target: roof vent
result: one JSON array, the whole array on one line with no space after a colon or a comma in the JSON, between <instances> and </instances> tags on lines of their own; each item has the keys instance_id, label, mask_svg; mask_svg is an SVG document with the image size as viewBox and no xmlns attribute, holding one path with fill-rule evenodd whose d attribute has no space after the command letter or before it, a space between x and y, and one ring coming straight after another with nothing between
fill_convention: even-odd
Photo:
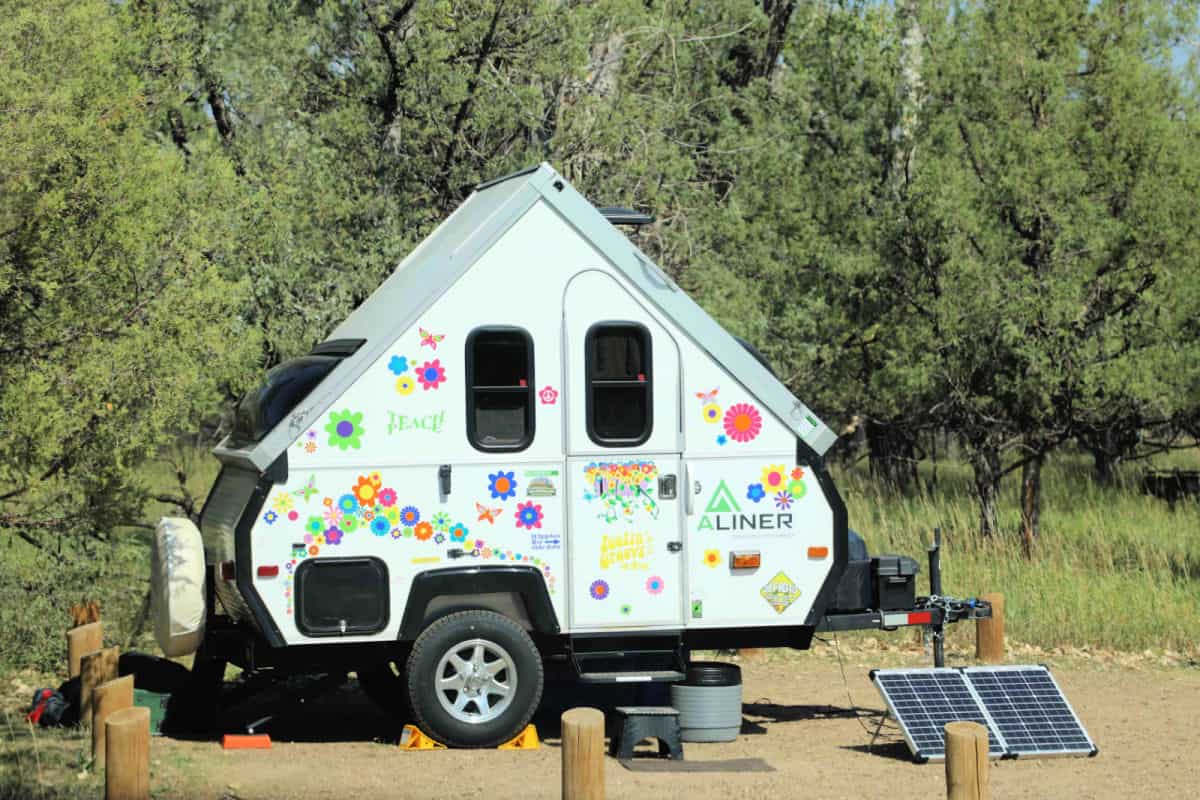
<instances>
[{"instance_id":1,"label":"roof vent","mask_svg":"<svg viewBox=\"0 0 1200 800\"><path fill-rule=\"evenodd\" d=\"M597 209L612 225L625 225L638 227L655 222L655 216L639 212L627 207L613 206L608 206Z\"/></svg>"}]
</instances>

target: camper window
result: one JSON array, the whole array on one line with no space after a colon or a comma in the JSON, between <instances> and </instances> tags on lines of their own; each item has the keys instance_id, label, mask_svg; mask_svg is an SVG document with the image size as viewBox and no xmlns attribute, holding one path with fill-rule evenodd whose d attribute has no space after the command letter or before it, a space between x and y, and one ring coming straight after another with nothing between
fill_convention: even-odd
<instances>
[{"instance_id":1,"label":"camper window","mask_svg":"<svg viewBox=\"0 0 1200 800\"><path fill-rule=\"evenodd\" d=\"M643 325L625 322L604 322L591 326L586 337L587 403L588 433L593 442L602 446L619 447L635 446L647 441L652 431L652 392L650 335Z\"/></svg>"},{"instance_id":2,"label":"camper window","mask_svg":"<svg viewBox=\"0 0 1200 800\"><path fill-rule=\"evenodd\" d=\"M534 430L533 399L533 346L529 335L524 329L509 327L488 327L474 330L467 338L466 346L468 439L475 448L486 452L523 450L532 442Z\"/></svg>"}]
</instances>

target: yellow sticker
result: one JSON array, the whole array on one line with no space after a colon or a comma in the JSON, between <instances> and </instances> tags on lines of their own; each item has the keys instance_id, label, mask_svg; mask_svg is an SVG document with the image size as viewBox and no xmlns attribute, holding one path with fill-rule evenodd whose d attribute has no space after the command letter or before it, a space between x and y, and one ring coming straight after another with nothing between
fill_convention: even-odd
<instances>
[{"instance_id":1,"label":"yellow sticker","mask_svg":"<svg viewBox=\"0 0 1200 800\"><path fill-rule=\"evenodd\" d=\"M416 564L426 564L437 563L441 560L440 556L426 556L424 557L415 557L411 559L411 563Z\"/></svg>"},{"instance_id":2,"label":"yellow sticker","mask_svg":"<svg viewBox=\"0 0 1200 800\"><path fill-rule=\"evenodd\" d=\"M801 590L784 572L779 571L759 592L778 613L783 613L801 594Z\"/></svg>"}]
</instances>

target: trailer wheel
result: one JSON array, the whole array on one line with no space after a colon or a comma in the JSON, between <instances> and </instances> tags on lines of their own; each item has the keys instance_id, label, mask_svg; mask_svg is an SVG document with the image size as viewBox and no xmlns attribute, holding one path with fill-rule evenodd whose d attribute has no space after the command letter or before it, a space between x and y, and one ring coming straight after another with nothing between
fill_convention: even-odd
<instances>
[{"instance_id":1,"label":"trailer wheel","mask_svg":"<svg viewBox=\"0 0 1200 800\"><path fill-rule=\"evenodd\" d=\"M409 698L418 726L435 739L452 746L473 748L494 747L516 736L530 721L540 701L544 680L541 656L534 642L519 624L507 617L491 611L473 610L451 614L432 623L416 640L406 666Z\"/></svg>"}]
</instances>

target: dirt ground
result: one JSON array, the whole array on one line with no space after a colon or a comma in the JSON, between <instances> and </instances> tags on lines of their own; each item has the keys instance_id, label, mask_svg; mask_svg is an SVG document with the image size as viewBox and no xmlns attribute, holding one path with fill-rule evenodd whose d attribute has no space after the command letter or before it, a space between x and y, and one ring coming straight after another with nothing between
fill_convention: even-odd
<instances>
[{"instance_id":1,"label":"dirt ground","mask_svg":"<svg viewBox=\"0 0 1200 800\"><path fill-rule=\"evenodd\" d=\"M846 686L836 657L772 653L763 659L741 660L744 682L743 730L735 743L685 745L686 762L714 769L733 759L760 759L766 772L735 765L720 772L632 772L613 759L605 760L608 797L770 798L924 798L944 796L944 768L940 763L914 764L896 726L887 723L873 746L871 734L884 708L866 673L870 667L928 664L918 655L853 654L845 660ZM273 747L270 751L224 751L213 741L154 740L154 781L159 796L209 798L532 798L559 798L561 755L556 715L570 705L607 705L630 700L579 689L551 689L538 722L544 745L537 751L399 751L395 746L395 728L351 685L272 723ZM1097 757L993 762L991 777L995 798L1112 798L1200 795L1200 669L1134 668L1078 661L1053 667L1055 675L1101 751Z\"/></svg>"}]
</instances>

